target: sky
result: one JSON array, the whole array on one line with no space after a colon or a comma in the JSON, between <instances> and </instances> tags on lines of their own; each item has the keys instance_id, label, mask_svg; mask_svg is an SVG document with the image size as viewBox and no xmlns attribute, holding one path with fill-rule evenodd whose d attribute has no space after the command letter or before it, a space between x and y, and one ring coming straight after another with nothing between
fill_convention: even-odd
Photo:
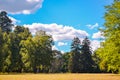
<instances>
[{"instance_id":1,"label":"sky","mask_svg":"<svg viewBox=\"0 0 120 80\"><path fill-rule=\"evenodd\" d=\"M100 42L104 37L100 34L103 34L97 29L105 27L104 26L104 16L105 10L104 6L109 5L111 4L113 0L0 0L0 11L7 11L9 17L13 22L16 25L20 25L26 27L28 27L32 34L34 35L36 31L41 30L43 30L47 32L45 33L52 35L53 39L54 39L55 45L53 46L53 50L60 50L62 53L70 51L71 43L74 37L79 37L81 41L87 36L89 38L91 42L91 46L93 51L100 47Z\"/></svg>"}]
</instances>

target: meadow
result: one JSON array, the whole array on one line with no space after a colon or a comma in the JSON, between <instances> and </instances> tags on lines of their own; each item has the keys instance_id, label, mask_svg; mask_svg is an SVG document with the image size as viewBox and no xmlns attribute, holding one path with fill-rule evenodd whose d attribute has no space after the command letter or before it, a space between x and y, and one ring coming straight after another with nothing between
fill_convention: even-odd
<instances>
[{"instance_id":1,"label":"meadow","mask_svg":"<svg viewBox=\"0 0 120 80\"><path fill-rule=\"evenodd\" d=\"M66 73L68 74L64 74L60 73L62 74L1 74L0 76L0 80L120 80L120 75L118 74L70 74Z\"/></svg>"}]
</instances>

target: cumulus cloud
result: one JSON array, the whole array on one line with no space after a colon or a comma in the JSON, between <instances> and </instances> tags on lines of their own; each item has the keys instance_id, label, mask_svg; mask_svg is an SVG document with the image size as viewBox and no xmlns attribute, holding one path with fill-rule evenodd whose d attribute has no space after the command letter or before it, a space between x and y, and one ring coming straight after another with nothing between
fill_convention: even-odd
<instances>
[{"instance_id":1,"label":"cumulus cloud","mask_svg":"<svg viewBox=\"0 0 120 80\"><path fill-rule=\"evenodd\" d=\"M58 42L58 46L64 46L68 44L63 42Z\"/></svg>"},{"instance_id":2,"label":"cumulus cloud","mask_svg":"<svg viewBox=\"0 0 120 80\"><path fill-rule=\"evenodd\" d=\"M100 41L96 40L92 40L94 41L91 41L91 45L92 51L94 51L100 47Z\"/></svg>"},{"instance_id":3,"label":"cumulus cloud","mask_svg":"<svg viewBox=\"0 0 120 80\"><path fill-rule=\"evenodd\" d=\"M102 35L103 33L99 31L99 32L93 34L92 38L97 39L104 39L104 36Z\"/></svg>"},{"instance_id":4,"label":"cumulus cloud","mask_svg":"<svg viewBox=\"0 0 120 80\"><path fill-rule=\"evenodd\" d=\"M29 28L32 34L34 35L36 32L36 31L41 30L45 31L49 34L52 35L54 40L56 41L67 40L72 40L75 36L76 38L76 36L80 38L85 38L83 37L88 36L88 33L85 31L76 29L70 26L59 25L55 23L49 24L35 23L34 23L30 25L29 24L27 25L25 24L24 26Z\"/></svg>"},{"instance_id":5,"label":"cumulus cloud","mask_svg":"<svg viewBox=\"0 0 120 80\"><path fill-rule=\"evenodd\" d=\"M25 14L29 14L33 12L42 7L43 0L0 0L0 9L1 11L4 10L12 14L22 14L20 13Z\"/></svg>"},{"instance_id":6,"label":"cumulus cloud","mask_svg":"<svg viewBox=\"0 0 120 80\"><path fill-rule=\"evenodd\" d=\"M99 25L98 23L93 24L95 25L87 24L89 25L85 25L91 29L97 28Z\"/></svg>"}]
</instances>

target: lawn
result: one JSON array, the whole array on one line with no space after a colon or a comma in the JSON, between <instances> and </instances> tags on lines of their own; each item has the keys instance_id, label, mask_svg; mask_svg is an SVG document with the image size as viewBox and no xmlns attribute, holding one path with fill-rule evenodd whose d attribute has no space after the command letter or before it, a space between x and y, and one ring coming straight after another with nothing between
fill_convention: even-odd
<instances>
[{"instance_id":1,"label":"lawn","mask_svg":"<svg viewBox=\"0 0 120 80\"><path fill-rule=\"evenodd\" d=\"M7 75L3 74L5 75L0 75L0 80L120 80L120 75L114 74L11 74Z\"/></svg>"}]
</instances>

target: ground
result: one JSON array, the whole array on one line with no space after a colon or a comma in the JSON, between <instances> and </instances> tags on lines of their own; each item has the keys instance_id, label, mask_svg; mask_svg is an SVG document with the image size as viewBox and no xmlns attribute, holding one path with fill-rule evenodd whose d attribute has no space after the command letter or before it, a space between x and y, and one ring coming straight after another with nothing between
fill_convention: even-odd
<instances>
[{"instance_id":1,"label":"ground","mask_svg":"<svg viewBox=\"0 0 120 80\"><path fill-rule=\"evenodd\" d=\"M1 74L0 76L0 80L120 80L120 74L64 74L60 73L62 74Z\"/></svg>"}]
</instances>

